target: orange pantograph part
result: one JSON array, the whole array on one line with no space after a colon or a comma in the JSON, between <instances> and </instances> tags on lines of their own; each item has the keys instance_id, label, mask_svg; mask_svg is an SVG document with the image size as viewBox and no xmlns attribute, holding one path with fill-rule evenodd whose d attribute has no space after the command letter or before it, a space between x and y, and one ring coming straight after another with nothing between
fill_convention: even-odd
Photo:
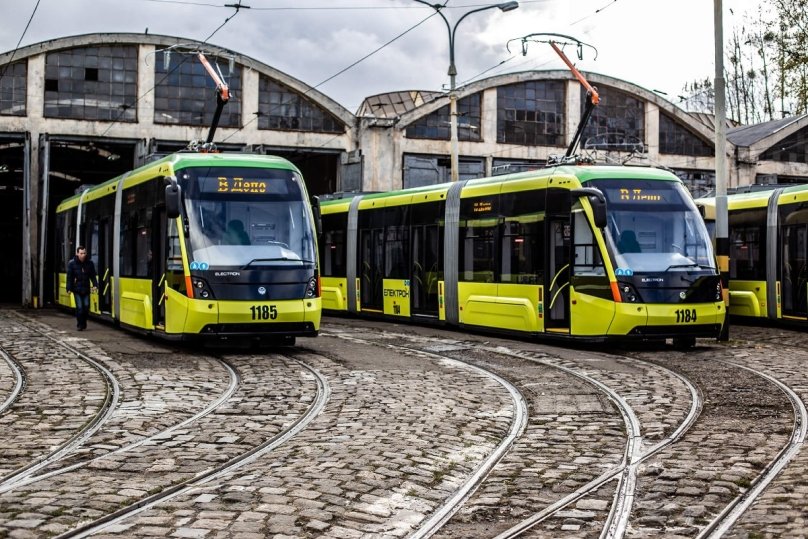
<instances>
[{"instance_id":1,"label":"orange pantograph part","mask_svg":"<svg viewBox=\"0 0 808 539\"><path fill-rule=\"evenodd\" d=\"M579 82L585 87L589 94L593 105L597 105L599 102L599 95L596 89L592 86L589 83L583 75L572 63L561 49L554 42L550 41L550 44L555 51L561 58L571 71Z\"/></svg>"},{"instance_id":2,"label":"orange pantograph part","mask_svg":"<svg viewBox=\"0 0 808 539\"><path fill-rule=\"evenodd\" d=\"M229 99L229 89L228 85L224 83L202 53L198 53L198 58L216 84L219 95L223 102L227 102Z\"/></svg>"}]
</instances>

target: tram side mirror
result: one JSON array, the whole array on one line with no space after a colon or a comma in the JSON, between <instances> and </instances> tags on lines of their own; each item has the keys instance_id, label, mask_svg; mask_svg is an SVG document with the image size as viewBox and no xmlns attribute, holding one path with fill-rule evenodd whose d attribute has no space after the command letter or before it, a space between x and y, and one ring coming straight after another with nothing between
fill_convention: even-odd
<instances>
[{"instance_id":1,"label":"tram side mirror","mask_svg":"<svg viewBox=\"0 0 808 539\"><path fill-rule=\"evenodd\" d=\"M586 196L592 208L594 224L599 229L604 229L607 225L606 202L605 197L599 189L589 187L591 188L580 188L571 190L571 195L574 197Z\"/></svg>"},{"instance_id":2,"label":"tram side mirror","mask_svg":"<svg viewBox=\"0 0 808 539\"><path fill-rule=\"evenodd\" d=\"M311 206L314 218L315 223L315 227L318 238L322 233L322 221L320 204L319 197L315 196L311 196Z\"/></svg>"},{"instance_id":3,"label":"tram side mirror","mask_svg":"<svg viewBox=\"0 0 808 539\"><path fill-rule=\"evenodd\" d=\"M179 217L181 213L181 188L177 183L175 178L173 176L165 178L169 183L165 189L166 216L171 219Z\"/></svg>"}]
</instances>

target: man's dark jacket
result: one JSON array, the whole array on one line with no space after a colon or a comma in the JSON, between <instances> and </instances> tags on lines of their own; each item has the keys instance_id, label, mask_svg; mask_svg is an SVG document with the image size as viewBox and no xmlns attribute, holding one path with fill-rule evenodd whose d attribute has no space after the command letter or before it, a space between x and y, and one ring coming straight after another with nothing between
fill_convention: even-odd
<instances>
[{"instance_id":1,"label":"man's dark jacket","mask_svg":"<svg viewBox=\"0 0 808 539\"><path fill-rule=\"evenodd\" d=\"M90 294L90 283L97 287L97 280L96 271L93 263L88 256L83 263L79 261L78 256L76 256L68 262L66 286L68 293L73 292L82 296Z\"/></svg>"}]
</instances>

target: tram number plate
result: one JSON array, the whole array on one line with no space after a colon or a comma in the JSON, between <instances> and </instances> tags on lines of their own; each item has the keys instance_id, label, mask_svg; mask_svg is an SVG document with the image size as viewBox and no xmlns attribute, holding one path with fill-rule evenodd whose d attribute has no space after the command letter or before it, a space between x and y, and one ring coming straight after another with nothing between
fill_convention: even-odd
<instances>
[{"instance_id":1,"label":"tram number plate","mask_svg":"<svg viewBox=\"0 0 808 539\"><path fill-rule=\"evenodd\" d=\"M254 305L250 307L252 315L252 320L269 320L267 319L275 320L279 314L275 305Z\"/></svg>"},{"instance_id":2,"label":"tram number plate","mask_svg":"<svg viewBox=\"0 0 808 539\"><path fill-rule=\"evenodd\" d=\"M696 309L675 309L676 319L676 323L685 323L696 322L697 316Z\"/></svg>"}]
</instances>

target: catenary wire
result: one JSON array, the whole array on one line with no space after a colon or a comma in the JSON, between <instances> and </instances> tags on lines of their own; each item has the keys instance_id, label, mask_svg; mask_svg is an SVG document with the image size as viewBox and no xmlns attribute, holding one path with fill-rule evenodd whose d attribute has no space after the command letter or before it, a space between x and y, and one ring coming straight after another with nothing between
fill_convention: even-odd
<instances>
[{"instance_id":1,"label":"catenary wire","mask_svg":"<svg viewBox=\"0 0 808 539\"><path fill-rule=\"evenodd\" d=\"M388 46L416 28L437 14L437 12L434 12L428 16L366 55L344 68L303 92L299 95L304 96L311 91L321 86L354 67L360 63ZM222 140L223 144L237 133L258 119L263 114L256 114L254 118L249 121ZM271 112L288 103L281 103L268 112ZM332 140L331 138L326 144Z\"/></svg>"},{"instance_id":2,"label":"catenary wire","mask_svg":"<svg viewBox=\"0 0 808 539\"><path fill-rule=\"evenodd\" d=\"M37 0L37 2L21 35L14 49L11 54L10 58L3 68L3 70L0 74L0 81L4 77L8 69L12 64L15 55L18 50L23 39L35 15L40 4L41 0Z\"/></svg>"},{"instance_id":3,"label":"catenary wire","mask_svg":"<svg viewBox=\"0 0 808 539\"><path fill-rule=\"evenodd\" d=\"M177 70L192 57L186 54L179 63L174 68L169 71L158 81L150 88L138 97L128 108L133 107L147 95L154 91L159 84L165 80ZM234 6L236 11L229 17L206 38L200 43L205 44L220 30L240 12L241 4L241 0L239 0L237 4ZM104 137L120 119L127 109L127 108L124 108L100 136Z\"/></svg>"}]
</instances>

